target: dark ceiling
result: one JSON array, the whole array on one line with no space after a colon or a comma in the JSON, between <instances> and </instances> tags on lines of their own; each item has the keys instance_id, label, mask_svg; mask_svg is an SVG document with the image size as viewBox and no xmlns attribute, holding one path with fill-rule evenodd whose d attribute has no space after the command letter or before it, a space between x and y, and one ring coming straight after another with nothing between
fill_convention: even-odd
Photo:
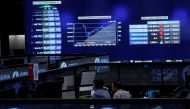
<instances>
[{"instance_id":1,"label":"dark ceiling","mask_svg":"<svg viewBox=\"0 0 190 109\"><path fill-rule=\"evenodd\" d=\"M1 21L0 30L1 33L12 34L24 34L24 0L5 0L1 2L0 7L0 11L1 15L0 20Z\"/></svg>"},{"instance_id":2,"label":"dark ceiling","mask_svg":"<svg viewBox=\"0 0 190 109\"><path fill-rule=\"evenodd\" d=\"M13 35L20 34L24 34L24 0L2 0L0 4L0 11L1 15L0 16L0 43L1 47L0 53L1 51L1 56L8 56L9 54L9 38L8 36L12 34Z\"/></svg>"}]
</instances>

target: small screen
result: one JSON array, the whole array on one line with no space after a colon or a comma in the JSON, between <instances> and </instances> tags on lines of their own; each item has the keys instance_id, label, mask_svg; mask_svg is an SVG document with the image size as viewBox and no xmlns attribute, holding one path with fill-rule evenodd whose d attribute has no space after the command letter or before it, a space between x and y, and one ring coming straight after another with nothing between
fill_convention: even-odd
<instances>
[{"instance_id":1,"label":"small screen","mask_svg":"<svg viewBox=\"0 0 190 109\"><path fill-rule=\"evenodd\" d=\"M80 97L90 97L92 95L93 91L93 86L83 86L85 87L80 87L79 89L79 93Z\"/></svg>"},{"instance_id":2,"label":"small screen","mask_svg":"<svg viewBox=\"0 0 190 109\"><path fill-rule=\"evenodd\" d=\"M93 81L94 81L96 75L96 71L90 71L86 72L82 72L81 80L81 84L79 85L93 85Z\"/></svg>"},{"instance_id":3,"label":"small screen","mask_svg":"<svg viewBox=\"0 0 190 109\"><path fill-rule=\"evenodd\" d=\"M148 90L147 93L147 97L150 98L158 98L160 94L160 91L158 90Z\"/></svg>"},{"instance_id":4,"label":"small screen","mask_svg":"<svg viewBox=\"0 0 190 109\"><path fill-rule=\"evenodd\" d=\"M68 75L66 76L62 76L64 79L64 81L62 85L62 90L73 90L74 88L74 75Z\"/></svg>"}]
</instances>

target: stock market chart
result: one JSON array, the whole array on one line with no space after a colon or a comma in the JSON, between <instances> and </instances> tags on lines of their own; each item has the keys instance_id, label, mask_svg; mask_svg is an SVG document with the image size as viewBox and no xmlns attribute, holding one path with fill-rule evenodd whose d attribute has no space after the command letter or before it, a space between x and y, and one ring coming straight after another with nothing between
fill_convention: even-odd
<instances>
[{"instance_id":1,"label":"stock market chart","mask_svg":"<svg viewBox=\"0 0 190 109\"><path fill-rule=\"evenodd\" d=\"M67 23L68 27L67 30L68 28L68 42L72 42L75 47L86 46L115 46L117 43L117 37L119 33L118 28L118 22L114 21L109 21L107 22L101 23L97 22L79 23Z\"/></svg>"},{"instance_id":2,"label":"stock market chart","mask_svg":"<svg viewBox=\"0 0 190 109\"><path fill-rule=\"evenodd\" d=\"M189 51L190 43L190 30L189 32L190 24L190 6L189 8L190 1L186 1L182 2L169 0L114 0L78 0L80 1L72 0L25 0L25 8L26 52L28 54L77 54L91 54L108 53L110 56L110 60L116 60L127 62L170 62L173 60L181 62L189 60L190 50Z\"/></svg>"}]
</instances>

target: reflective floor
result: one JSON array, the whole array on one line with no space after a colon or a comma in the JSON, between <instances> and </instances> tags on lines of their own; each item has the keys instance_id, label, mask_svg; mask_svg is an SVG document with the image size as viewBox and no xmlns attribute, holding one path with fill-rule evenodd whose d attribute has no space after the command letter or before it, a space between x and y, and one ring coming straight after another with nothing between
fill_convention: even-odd
<instances>
[{"instance_id":1,"label":"reflective floor","mask_svg":"<svg viewBox=\"0 0 190 109\"><path fill-rule=\"evenodd\" d=\"M5 104L0 104L0 109L189 109L187 108L183 105L177 104L169 104L159 105L143 104L134 104L126 105L128 104L124 105L110 105L112 104L104 105L94 105L78 104L7 104L9 105Z\"/></svg>"}]
</instances>

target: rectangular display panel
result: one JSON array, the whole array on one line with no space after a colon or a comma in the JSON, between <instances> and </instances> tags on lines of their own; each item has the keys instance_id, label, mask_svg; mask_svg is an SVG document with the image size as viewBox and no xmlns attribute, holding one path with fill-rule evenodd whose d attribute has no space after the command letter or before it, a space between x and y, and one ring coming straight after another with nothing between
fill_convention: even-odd
<instances>
[{"instance_id":1,"label":"rectangular display panel","mask_svg":"<svg viewBox=\"0 0 190 109\"><path fill-rule=\"evenodd\" d=\"M110 60L126 60L126 62L144 61L148 60L148 62L158 62L162 61L167 62L166 60L188 60L190 55L190 30L189 32L190 24L190 8L188 5L190 1L186 1L180 2L181 1L163 0L116 0L81 0L77 1L75 0L25 0L26 42L26 50L27 54L65 54L78 53L87 54L91 53L95 54L102 53L106 53L110 54Z\"/></svg>"}]
</instances>

